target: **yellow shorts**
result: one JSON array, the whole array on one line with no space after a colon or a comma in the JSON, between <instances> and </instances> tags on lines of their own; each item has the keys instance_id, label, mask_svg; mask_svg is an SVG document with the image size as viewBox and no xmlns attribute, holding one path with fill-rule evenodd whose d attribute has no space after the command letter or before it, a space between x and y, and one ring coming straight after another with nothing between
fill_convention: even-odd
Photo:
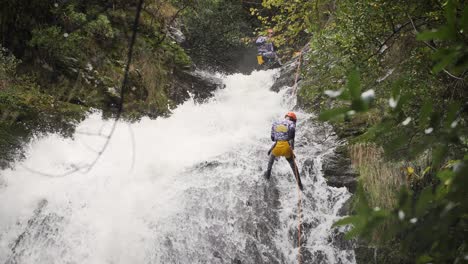
<instances>
[{"instance_id":1,"label":"yellow shorts","mask_svg":"<svg viewBox=\"0 0 468 264\"><path fill-rule=\"evenodd\" d=\"M272 153L275 157L283 156L287 158L289 158L292 156L292 152L288 141L277 141L276 146L273 148Z\"/></svg>"}]
</instances>

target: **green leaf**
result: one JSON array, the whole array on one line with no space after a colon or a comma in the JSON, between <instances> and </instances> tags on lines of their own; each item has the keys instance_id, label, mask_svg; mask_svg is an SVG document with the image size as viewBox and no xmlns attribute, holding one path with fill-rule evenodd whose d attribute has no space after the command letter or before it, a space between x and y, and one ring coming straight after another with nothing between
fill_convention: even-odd
<instances>
[{"instance_id":1,"label":"green leaf","mask_svg":"<svg viewBox=\"0 0 468 264\"><path fill-rule=\"evenodd\" d=\"M423 41L432 40L451 40L455 38L456 37L456 33L455 29L447 26L443 26L438 29L434 29L430 31L426 31L422 32L417 35L417 40Z\"/></svg>"},{"instance_id":2,"label":"green leaf","mask_svg":"<svg viewBox=\"0 0 468 264\"><path fill-rule=\"evenodd\" d=\"M401 94L399 99L398 102L397 106L394 110L395 114L396 113L400 112L402 108L410 99L410 95L408 93L404 93L402 94Z\"/></svg>"},{"instance_id":3,"label":"green leaf","mask_svg":"<svg viewBox=\"0 0 468 264\"><path fill-rule=\"evenodd\" d=\"M450 104L449 107L448 111L447 116L444 123L446 128L450 128L452 123L456 120L456 117L457 113L460 109L460 103L456 102Z\"/></svg>"},{"instance_id":4,"label":"green leaf","mask_svg":"<svg viewBox=\"0 0 468 264\"><path fill-rule=\"evenodd\" d=\"M416 215L420 217L423 216L427 209L431 204L434 197L433 192L432 186L429 186L424 189L419 196L419 197L416 203Z\"/></svg>"},{"instance_id":5,"label":"green leaf","mask_svg":"<svg viewBox=\"0 0 468 264\"><path fill-rule=\"evenodd\" d=\"M347 86L350 93L352 99L359 99L361 95L361 88L359 72L356 70L352 70L348 76L348 81Z\"/></svg>"},{"instance_id":6,"label":"green leaf","mask_svg":"<svg viewBox=\"0 0 468 264\"><path fill-rule=\"evenodd\" d=\"M468 5L464 5L466 6L464 7L461 19L461 25L463 30L465 34L468 34Z\"/></svg>"},{"instance_id":7,"label":"green leaf","mask_svg":"<svg viewBox=\"0 0 468 264\"><path fill-rule=\"evenodd\" d=\"M432 112L433 105L431 101L426 101L421 109L420 113L419 124L421 128L425 129L430 120L429 119L430 116Z\"/></svg>"},{"instance_id":8,"label":"green leaf","mask_svg":"<svg viewBox=\"0 0 468 264\"><path fill-rule=\"evenodd\" d=\"M347 239L351 239L362 234L364 230L364 226L365 222L363 222L360 226L356 226L346 233L345 238Z\"/></svg>"},{"instance_id":9,"label":"green leaf","mask_svg":"<svg viewBox=\"0 0 468 264\"><path fill-rule=\"evenodd\" d=\"M447 20L448 25L451 27L455 27L456 17L457 9L456 11L456 6L453 0L448 0L445 7L445 16Z\"/></svg>"},{"instance_id":10,"label":"green leaf","mask_svg":"<svg viewBox=\"0 0 468 264\"><path fill-rule=\"evenodd\" d=\"M435 168L438 168L439 166L444 160L448 151L448 146L444 144L445 145L441 145L436 148L433 153L433 160L432 160L434 169Z\"/></svg>"},{"instance_id":11,"label":"green leaf","mask_svg":"<svg viewBox=\"0 0 468 264\"><path fill-rule=\"evenodd\" d=\"M434 259L428 255L421 255L423 256L418 257L417 262L417 264L427 264L427 263L432 261Z\"/></svg>"},{"instance_id":12,"label":"green leaf","mask_svg":"<svg viewBox=\"0 0 468 264\"><path fill-rule=\"evenodd\" d=\"M341 226L350 224L354 224L360 220L358 216L350 216L343 218L335 222L332 226L333 227Z\"/></svg>"},{"instance_id":13,"label":"green leaf","mask_svg":"<svg viewBox=\"0 0 468 264\"><path fill-rule=\"evenodd\" d=\"M347 107L342 107L340 108L335 108L321 112L319 116L319 120L323 121L327 121L332 120L345 115L350 109Z\"/></svg>"},{"instance_id":14,"label":"green leaf","mask_svg":"<svg viewBox=\"0 0 468 264\"><path fill-rule=\"evenodd\" d=\"M359 198L356 203L355 205L355 209L358 215L360 215L367 219L371 214L372 210L369 206L369 201L368 203L367 197L365 193L364 188L361 183L358 183L358 184L355 195L357 195Z\"/></svg>"},{"instance_id":15,"label":"green leaf","mask_svg":"<svg viewBox=\"0 0 468 264\"><path fill-rule=\"evenodd\" d=\"M433 73L437 73L443 70L456 61L458 57L458 52L455 50L441 49L434 54L434 58L439 61L438 62L432 69Z\"/></svg>"},{"instance_id":16,"label":"green leaf","mask_svg":"<svg viewBox=\"0 0 468 264\"><path fill-rule=\"evenodd\" d=\"M360 98L359 98L352 100L351 109L356 111L357 112L364 112L368 110L368 102L365 101Z\"/></svg>"},{"instance_id":17,"label":"green leaf","mask_svg":"<svg viewBox=\"0 0 468 264\"><path fill-rule=\"evenodd\" d=\"M409 144L409 141L410 139L407 134L404 134L391 138L388 144L386 144L386 151L392 153Z\"/></svg>"},{"instance_id":18,"label":"green leaf","mask_svg":"<svg viewBox=\"0 0 468 264\"><path fill-rule=\"evenodd\" d=\"M452 179L454 176L454 172L451 170L446 169L444 170L443 170L438 173L437 172L437 176L441 181L443 186L445 184L449 184Z\"/></svg>"},{"instance_id":19,"label":"green leaf","mask_svg":"<svg viewBox=\"0 0 468 264\"><path fill-rule=\"evenodd\" d=\"M403 82L400 78L399 80L393 83L392 86L392 97L395 98L395 99L400 97L401 89L402 84L403 86Z\"/></svg>"}]
</instances>

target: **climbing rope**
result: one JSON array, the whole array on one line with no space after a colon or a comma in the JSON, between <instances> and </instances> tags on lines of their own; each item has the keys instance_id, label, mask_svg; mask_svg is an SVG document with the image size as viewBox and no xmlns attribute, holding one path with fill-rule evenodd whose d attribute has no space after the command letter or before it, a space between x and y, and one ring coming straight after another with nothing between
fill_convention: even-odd
<instances>
[{"instance_id":1,"label":"climbing rope","mask_svg":"<svg viewBox=\"0 0 468 264\"><path fill-rule=\"evenodd\" d=\"M302 262L302 248L301 241L302 233L301 229L302 225L302 196L301 191L299 187L299 175L298 166L297 166L294 153L292 155L295 168L295 175L297 184L298 198L298 214L297 212L298 218L298 263L301 264ZM302 54L303 50L301 50L299 54L298 63L296 71L294 84L292 92L292 96L295 96L297 92L297 89L300 72L301 65L302 59Z\"/></svg>"},{"instance_id":2,"label":"climbing rope","mask_svg":"<svg viewBox=\"0 0 468 264\"><path fill-rule=\"evenodd\" d=\"M292 93L292 96L295 96L297 91L297 85L300 73L301 64L302 60L302 49L299 53L298 64L295 76L295 80Z\"/></svg>"},{"instance_id":3,"label":"climbing rope","mask_svg":"<svg viewBox=\"0 0 468 264\"><path fill-rule=\"evenodd\" d=\"M302 217L302 198L301 191L299 185L299 174L298 167L296 162L294 152L292 155L295 171L295 176L297 184L298 198L298 247L298 263L301 264L302 262L302 254L301 250L302 248L301 243L301 239L302 233L301 235Z\"/></svg>"},{"instance_id":4,"label":"climbing rope","mask_svg":"<svg viewBox=\"0 0 468 264\"><path fill-rule=\"evenodd\" d=\"M301 240L302 234L301 230L302 222L302 196L298 186L298 263L301 264L302 262L302 253L301 251L302 247Z\"/></svg>"}]
</instances>

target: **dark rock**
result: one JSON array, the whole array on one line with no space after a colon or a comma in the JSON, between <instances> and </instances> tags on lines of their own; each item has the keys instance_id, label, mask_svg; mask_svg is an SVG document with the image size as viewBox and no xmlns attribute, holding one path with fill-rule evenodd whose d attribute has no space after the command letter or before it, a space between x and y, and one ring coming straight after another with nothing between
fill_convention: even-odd
<instances>
[{"instance_id":1,"label":"dark rock","mask_svg":"<svg viewBox=\"0 0 468 264\"><path fill-rule=\"evenodd\" d=\"M312 178L312 182L316 182L317 181L316 176L313 172L314 172L313 169L314 163L313 159L307 159L303 164L302 170L301 171L301 175L308 175Z\"/></svg>"},{"instance_id":2,"label":"dark rock","mask_svg":"<svg viewBox=\"0 0 468 264\"><path fill-rule=\"evenodd\" d=\"M345 233L338 228L336 228L331 232L333 232L331 235L331 241L329 241L338 248L342 250L346 250L350 249L354 247L354 241L345 238Z\"/></svg>"},{"instance_id":3,"label":"dark rock","mask_svg":"<svg viewBox=\"0 0 468 264\"><path fill-rule=\"evenodd\" d=\"M376 249L371 247L365 246L360 245L360 246L355 247L356 262L357 264L362 263L371 264L376 262L375 253L376 255Z\"/></svg>"},{"instance_id":4,"label":"dark rock","mask_svg":"<svg viewBox=\"0 0 468 264\"><path fill-rule=\"evenodd\" d=\"M231 263L234 264L242 264L242 261L236 257L237 258L233 259Z\"/></svg>"},{"instance_id":5,"label":"dark rock","mask_svg":"<svg viewBox=\"0 0 468 264\"><path fill-rule=\"evenodd\" d=\"M184 34L182 32L179 24L176 24L176 25L168 27L168 36L172 39L179 44L183 44L186 40L186 38Z\"/></svg>"},{"instance_id":6,"label":"dark rock","mask_svg":"<svg viewBox=\"0 0 468 264\"><path fill-rule=\"evenodd\" d=\"M254 262L251 263L264 263L262 257L254 240L249 239L246 244L245 251L246 255Z\"/></svg>"},{"instance_id":7,"label":"dark rock","mask_svg":"<svg viewBox=\"0 0 468 264\"><path fill-rule=\"evenodd\" d=\"M202 162L194 167L198 170L201 169L205 169L205 168L209 169L214 168L221 165L221 162L217 161L213 160L215 161L206 161Z\"/></svg>"},{"instance_id":8,"label":"dark rock","mask_svg":"<svg viewBox=\"0 0 468 264\"><path fill-rule=\"evenodd\" d=\"M310 256L310 261L305 262L307 263L322 264L330 263L328 261L328 259L326 253L321 250L317 250L319 251L314 252L314 254Z\"/></svg>"},{"instance_id":9,"label":"dark rock","mask_svg":"<svg viewBox=\"0 0 468 264\"><path fill-rule=\"evenodd\" d=\"M264 263L273 264L279 264L281 263L275 256L268 252L263 252L262 254L266 259L267 257L267 261Z\"/></svg>"},{"instance_id":10,"label":"dark rock","mask_svg":"<svg viewBox=\"0 0 468 264\"><path fill-rule=\"evenodd\" d=\"M271 90L277 92L282 88L286 86L292 87L294 84L296 77L297 72L297 68L300 62L299 61L299 56L297 56L282 66L278 77L273 85L270 89ZM308 43L302 50L303 54L306 54L310 49L310 47ZM298 86L300 86L301 75L299 75L298 78ZM301 56L301 59L304 60L304 56Z\"/></svg>"},{"instance_id":11,"label":"dark rock","mask_svg":"<svg viewBox=\"0 0 468 264\"><path fill-rule=\"evenodd\" d=\"M350 192L354 192L356 189L356 179L357 175L355 171L351 168L351 161L349 158L347 153L344 148L337 148L334 152L324 157L322 171L323 169L324 176L327 180L327 184L334 187L347 187Z\"/></svg>"},{"instance_id":12,"label":"dark rock","mask_svg":"<svg viewBox=\"0 0 468 264\"><path fill-rule=\"evenodd\" d=\"M355 247L356 264L378 264L382 263L389 264L407 264L414 263L414 260L409 258L403 254L400 250L400 244L391 243L387 245L375 247L364 241L359 241Z\"/></svg>"},{"instance_id":13,"label":"dark rock","mask_svg":"<svg viewBox=\"0 0 468 264\"><path fill-rule=\"evenodd\" d=\"M214 251L213 254L214 257L222 260L223 259L221 255L218 251Z\"/></svg>"},{"instance_id":14,"label":"dark rock","mask_svg":"<svg viewBox=\"0 0 468 264\"><path fill-rule=\"evenodd\" d=\"M339 210L337 214L339 215L337 216L343 216L351 214L352 198L350 198L345 202Z\"/></svg>"},{"instance_id":15,"label":"dark rock","mask_svg":"<svg viewBox=\"0 0 468 264\"><path fill-rule=\"evenodd\" d=\"M47 200L44 199L39 201L39 202L31 217L27 222L27 224L24 230L13 242L10 247L11 252L9 256L6 256L6 263L10 264L23 263L27 263L28 258L30 253L28 251L38 250L40 246L35 247L31 245L46 245L52 248L57 246L61 243L57 238L57 234L63 231L65 217L53 212L47 212L46 208L48 204ZM31 244L31 240L35 242L35 244Z\"/></svg>"},{"instance_id":16,"label":"dark rock","mask_svg":"<svg viewBox=\"0 0 468 264\"><path fill-rule=\"evenodd\" d=\"M220 79L212 77L205 76L201 73L196 71L192 72L180 70L175 70L173 76L174 78L168 93L169 98L174 101L177 105L182 103L189 99L191 94L193 95L195 100L200 103L207 98L211 97L214 91L219 88L223 88L223 85Z\"/></svg>"},{"instance_id":17,"label":"dark rock","mask_svg":"<svg viewBox=\"0 0 468 264\"><path fill-rule=\"evenodd\" d=\"M271 90L277 92L279 92L284 86L288 86L290 87L294 85L294 84L298 61L292 61L281 68L279 75L275 82L270 89Z\"/></svg>"},{"instance_id":18,"label":"dark rock","mask_svg":"<svg viewBox=\"0 0 468 264\"><path fill-rule=\"evenodd\" d=\"M356 179L351 176L346 176L348 175L344 176L330 176L326 177L327 181L327 183L329 186L338 187L347 187L349 191L349 192L354 193L356 189Z\"/></svg>"}]
</instances>

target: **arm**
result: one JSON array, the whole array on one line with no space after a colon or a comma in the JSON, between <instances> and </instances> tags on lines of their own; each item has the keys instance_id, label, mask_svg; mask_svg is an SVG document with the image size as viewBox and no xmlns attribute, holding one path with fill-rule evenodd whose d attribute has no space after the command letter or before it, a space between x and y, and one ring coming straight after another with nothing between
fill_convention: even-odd
<instances>
[{"instance_id":1,"label":"arm","mask_svg":"<svg viewBox=\"0 0 468 264\"><path fill-rule=\"evenodd\" d=\"M274 123L271 128L271 140L274 141L275 141L274 132Z\"/></svg>"},{"instance_id":2,"label":"arm","mask_svg":"<svg viewBox=\"0 0 468 264\"><path fill-rule=\"evenodd\" d=\"M289 143L292 149L294 150L295 136L295 126L293 125L291 125L288 131Z\"/></svg>"}]
</instances>

